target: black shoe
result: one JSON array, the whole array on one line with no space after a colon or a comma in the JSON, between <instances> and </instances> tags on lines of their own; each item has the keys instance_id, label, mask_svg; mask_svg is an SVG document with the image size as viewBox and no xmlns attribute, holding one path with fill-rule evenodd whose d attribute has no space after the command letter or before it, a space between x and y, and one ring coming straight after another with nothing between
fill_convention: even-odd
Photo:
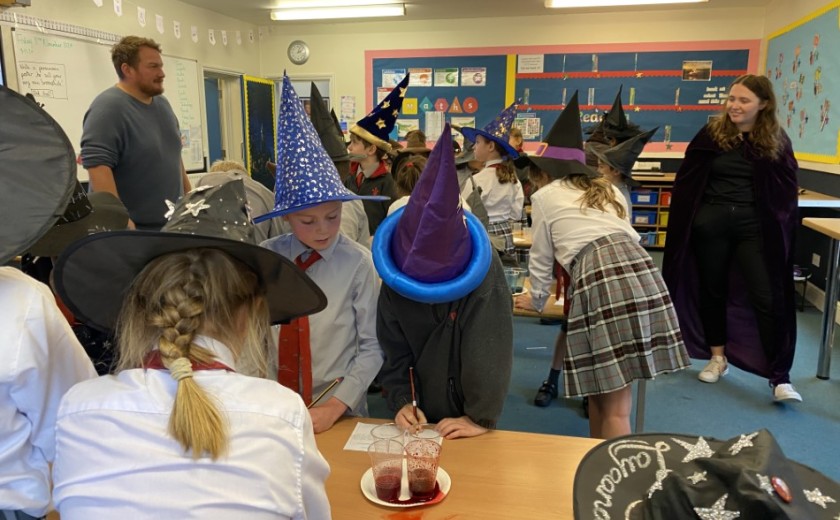
<instances>
[{"instance_id":1,"label":"black shoe","mask_svg":"<svg viewBox=\"0 0 840 520\"><path fill-rule=\"evenodd\" d=\"M558 397L558 392L557 385L544 380L542 385L539 389L534 399L534 405L541 407L548 407L553 398L554 399Z\"/></svg>"},{"instance_id":2,"label":"black shoe","mask_svg":"<svg viewBox=\"0 0 840 520\"><path fill-rule=\"evenodd\" d=\"M582 405L584 416L584 417L588 419L589 417L589 407L588 409L589 403L589 398L585 396L582 401Z\"/></svg>"}]
</instances>

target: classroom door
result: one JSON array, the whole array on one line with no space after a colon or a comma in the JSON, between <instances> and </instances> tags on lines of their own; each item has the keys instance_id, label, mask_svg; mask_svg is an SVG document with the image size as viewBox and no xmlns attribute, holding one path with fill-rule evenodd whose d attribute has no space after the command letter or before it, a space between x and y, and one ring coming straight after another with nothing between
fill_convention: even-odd
<instances>
[{"instance_id":1,"label":"classroom door","mask_svg":"<svg viewBox=\"0 0 840 520\"><path fill-rule=\"evenodd\" d=\"M222 143L222 130L219 80L216 78L205 78L204 80L207 121L209 154L209 165L212 165L215 161L224 159L225 155Z\"/></svg>"}]
</instances>

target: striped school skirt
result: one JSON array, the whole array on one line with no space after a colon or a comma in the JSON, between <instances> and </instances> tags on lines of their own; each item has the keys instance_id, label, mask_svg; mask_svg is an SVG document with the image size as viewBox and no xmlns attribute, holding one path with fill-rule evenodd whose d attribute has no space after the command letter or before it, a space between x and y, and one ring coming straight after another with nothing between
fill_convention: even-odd
<instances>
[{"instance_id":1,"label":"striped school skirt","mask_svg":"<svg viewBox=\"0 0 840 520\"><path fill-rule=\"evenodd\" d=\"M500 221L502 222L490 223L488 227L488 233L493 236L503 237L504 241L504 252L510 254L514 254L514 247L511 221Z\"/></svg>"},{"instance_id":2,"label":"striped school skirt","mask_svg":"<svg viewBox=\"0 0 840 520\"><path fill-rule=\"evenodd\" d=\"M659 271L645 250L623 232L599 238L583 248L571 262L570 307L567 338L568 348L564 363L564 390L567 397L603 394L622 389L638 379L652 379L657 375L689 367L690 361L682 339L676 315L667 289Z\"/></svg>"}]
</instances>

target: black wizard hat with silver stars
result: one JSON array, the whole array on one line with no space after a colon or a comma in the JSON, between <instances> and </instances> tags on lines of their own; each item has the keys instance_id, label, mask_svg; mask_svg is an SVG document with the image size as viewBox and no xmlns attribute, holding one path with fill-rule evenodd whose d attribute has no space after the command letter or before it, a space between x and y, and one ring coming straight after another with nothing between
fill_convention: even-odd
<instances>
[{"instance_id":1,"label":"black wizard hat with silver stars","mask_svg":"<svg viewBox=\"0 0 840 520\"><path fill-rule=\"evenodd\" d=\"M60 256L54 269L56 290L78 320L101 330L113 330L125 295L135 278L150 261L162 255L198 248L212 248L222 250L251 268L259 277L264 288L272 324L289 321L293 318L318 312L326 307L326 297L316 284L288 259L257 244L243 183L241 179L229 181L217 186L203 186L184 195L167 213L168 221L160 231L118 231L98 233L74 242Z\"/></svg>"},{"instance_id":2,"label":"black wizard hat with silver stars","mask_svg":"<svg viewBox=\"0 0 840 520\"><path fill-rule=\"evenodd\" d=\"M787 459L772 435L765 429L722 441L693 436L665 434L639 434L620 437L603 442L589 452L578 467L574 484L574 519L579 520L601 519L654 520L689 519L712 520L784 520L837 519L840 515L840 485L813 469Z\"/></svg>"}]
</instances>

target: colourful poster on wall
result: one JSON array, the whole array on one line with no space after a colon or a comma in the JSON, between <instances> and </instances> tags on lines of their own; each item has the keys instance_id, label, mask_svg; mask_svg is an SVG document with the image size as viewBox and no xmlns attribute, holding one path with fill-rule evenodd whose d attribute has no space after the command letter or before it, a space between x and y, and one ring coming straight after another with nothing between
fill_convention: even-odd
<instances>
[{"instance_id":1,"label":"colourful poster on wall","mask_svg":"<svg viewBox=\"0 0 840 520\"><path fill-rule=\"evenodd\" d=\"M801 160L828 163L840 163L840 117L830 117L832 96L837 101L837 93L840 88L840 56L836 51L840 46L840 1L832 4L768 36L766 64L766 74L774 84L778 103L777 112L782 126L791 138L796 157Z\"/></svg>"}]
</instances>

